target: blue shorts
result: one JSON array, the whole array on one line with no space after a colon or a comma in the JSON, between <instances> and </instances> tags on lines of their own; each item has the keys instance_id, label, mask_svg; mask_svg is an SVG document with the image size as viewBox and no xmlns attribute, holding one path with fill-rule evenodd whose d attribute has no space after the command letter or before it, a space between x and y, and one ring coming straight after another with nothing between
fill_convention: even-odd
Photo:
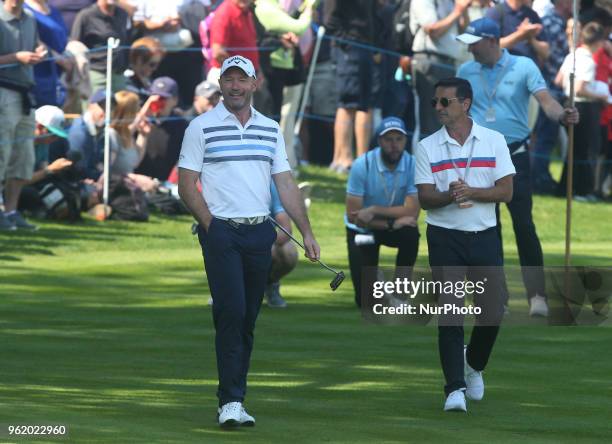
<instances>
[{"instance_id":1,"label":"blue shorts","mask_svg":"<svg viewBox=\"0 0 612 444\"><path fill-rule=\"evenodd\" d=\"M338 108L355 109L361 111L366 111L373 107L373 54L371 51L354 46L349 46L343 47L335 46L332 50L332 56L336 66L336 88L339 94L338 103Z\"/></svg>"}]
</instances>

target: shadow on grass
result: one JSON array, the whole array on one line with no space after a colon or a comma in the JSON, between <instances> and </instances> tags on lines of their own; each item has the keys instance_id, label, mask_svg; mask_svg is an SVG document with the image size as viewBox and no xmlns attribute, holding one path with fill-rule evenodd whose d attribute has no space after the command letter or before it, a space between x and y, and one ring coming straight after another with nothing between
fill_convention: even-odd
<instances>
[{"instance_id":1,"label":"shadow on grass","mask_svg":"<svg viewBox=\"0 0 612 444\"><path fill-rule=\"evenodd\" d=\"M93 242L117 242L135 235L153 236L157 238L175 238L170 234L161 234L155 233L155 226L161 225L166 218L156 216L145 223L114 221L100 222L89 219L84 219L75 223L51 221L35 221L39 225L39 230L31 232L20 230L12 232L0 232L0 261L20 262L25 256L40 255L53 256L55 248L77 246L82 243Z\"/></svg>"}]
</instances>

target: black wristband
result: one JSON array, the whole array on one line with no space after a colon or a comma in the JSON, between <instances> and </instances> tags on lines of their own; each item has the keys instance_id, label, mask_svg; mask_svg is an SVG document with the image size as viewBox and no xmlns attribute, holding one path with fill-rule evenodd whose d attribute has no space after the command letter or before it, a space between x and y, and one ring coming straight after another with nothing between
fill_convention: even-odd
<instances>
[{"instance_id":1,"label":"black wristband","mask_svg":"<svg viewBox=\"0 0 612 444\"><path fill-rule=\"evenodd\" d=\"M388 219L387 222L388 230L393 230L394 222L394 220L392 219Z\"/></svg>"}]
</instances>

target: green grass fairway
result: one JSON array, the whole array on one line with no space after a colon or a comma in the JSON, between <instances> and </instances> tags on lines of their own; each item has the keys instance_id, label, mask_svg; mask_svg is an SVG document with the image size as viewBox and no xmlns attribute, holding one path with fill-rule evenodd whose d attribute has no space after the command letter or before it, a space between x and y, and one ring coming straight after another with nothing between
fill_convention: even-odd
<instances>
[{"instance_id":1,"label":"green grass fairway","mask_svg":"<svg viewBox=\"0 0 612 444\"><path fill-rule=\"evenodd\" d=\"M510 326L502 330L485 376L487 392L482 403L469 402L467 414L443 413L443 377L440 369L435 327L381 326L364 323L354 305L350 278L334 294L329 291L330 274L302 260L296 271L283 282L282 291L290 306L277 312L264 306L259 317L246 406L257 419L257 427L225 433L216 426L216 369L211 315L199 244L189 231L191 218L154 218L147 224L86 221L77 225L42 222L39 232L0 234L0 424L67 424L70 429L70 442L91 443L344 442L348 443L435 442L514 442L519 443L610 442L612 431L612 329L605 327L578 327ZM343 221L344 181L325 169L307 168L300 179L315 183L311 219L326 262L348 272ZM612 266L612 204L574 204L574 264ZM535 217L548 265L563 263L565 200L536 197ZM506 263L518 263L511 224L504 208ZM419 264L427 265L427 249L422 221ZM384 248L382 259L391 264L392 250ZM512 310L524 310L525 301L520 296ZM6 437L1 432L0 442L23 442Z\"/></svg>"}]
</instances>

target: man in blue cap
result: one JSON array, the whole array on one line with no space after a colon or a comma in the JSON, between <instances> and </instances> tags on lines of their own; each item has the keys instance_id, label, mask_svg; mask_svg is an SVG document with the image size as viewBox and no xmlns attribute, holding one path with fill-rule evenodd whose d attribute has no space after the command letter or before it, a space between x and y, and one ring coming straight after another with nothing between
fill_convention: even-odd
<instances>
[{"instance_id":1,"label":"man in blue cap","mask_svg":"<svg viewBox=\"0 0 612 444\"><path fill-rule=\"evenodd\" d=\"M420 208L416 194L417 190L414 183L415 163L413 156L405 151L407 132L403 121L395 117L389 117L383 120L377 132L379 146L359 157L353 164L348 180L347 189L345 222L347 229L347 240L350 266L357 306L361 306L362 275L363 267L374 267L378 265L380 245L398 248L396 267L413 267L417 257L419 237L417 222Z\"/></svg>"},{"instance_id":2,"label":"man in blue cap","mask_svg":"<svg viewBox=\"0 0 612 444\"><path fill-rule=\"evenodd\" d=\"M499 132L505 136L516 172L513 184L513 200L506 204L512 218L523 276L532 316L548 316L543 267L543 253L532 216L532 193L530 175L528 110L529 98L533 95L548 118L565 125L578 123L578 111L574 108L564 108L551 96L539 69L530 58L513 55L500 47L500 29L496 22L487 17L472 22L456 39L468 45L475 60L463 64L456 75L469 81L473 89L472 115L476 123ZM501 238L498 207L498 230Z\"/></svg>"}]
</instances>

